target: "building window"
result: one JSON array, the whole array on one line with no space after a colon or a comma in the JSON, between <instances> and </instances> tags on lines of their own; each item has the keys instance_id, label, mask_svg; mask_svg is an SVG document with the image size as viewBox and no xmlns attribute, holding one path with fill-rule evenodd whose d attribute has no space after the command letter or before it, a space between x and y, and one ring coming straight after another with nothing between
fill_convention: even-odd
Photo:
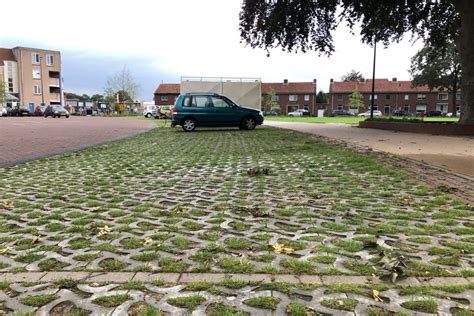
<instances>
[{"instance_id":1,"label":"building window","mask_svg":"<svg viewBox=\"0 0 474 316\"><path fill-rule=\"evenodd\" d=\"M437 104L436 106L436 110L439 111L444 112L442 113L447 113L448 111L448 104Z\"/></svg>"},{"instance_id":2,"label":"building window","mask_svg":"<svg viewBox=\"0 0 474 316\"><path fill-rule=\"evenodd\" d=\"M342 105L338 105L337 108L337 110L343 110L343 106Z\"/></svg>"},{"instance_id":3,"label":"building window","mask_svg":"<svg viewBox=\"0 0 474 316\"><path fill-rule=\"evenodd\" d=\"M309 101L310 99L310 95L306 94L304 96L304 101Z\"/></svg>"},{"instance_id":4,"label":"building window","mask_svg":"<svg viewBox=\"0 0 474 316\"><path fill-rule=\"evenodd\" d=\"M426 94L417 94L417 100L426 100Z\"/></svg>"},{"instance_id":5,"label":"building window","mask_svg":"<svg viewBox=\"0 0 474 316\"><path fill-rule=\"evenodd\" d=\"M279 96L278 95L274 95L273 97L272 95L272 101L279 101Z\"/></svg>"},{"instance_id":6,"label":"building window","mask_svg":"<svg viewBox=\"0 0 474 316\"><path fill-rule=\"evenodd\" d=\"M390 115L390 106L389 105L385 105L384 110L384 114L386 115Z\"/></svg>"},{"instance_id":7,"label":"building window","mask_svg":"<svg viewBox=\"0 0 474 316\"><path fill-rule=\"evenodd\" d=\"M387 100L391 99L390 98L390 94L387 94L386 97Z\"/></svg>"},{"instance_id":8,"label":"building window","mask_svg":"<svg viewBox=\"0 0 474 316\"><path fill-rule=\"evenodd\" d=\"M462 96L461 93L457 93L456 96L456 100L462 100Z\"/></svg>"},{"instance_id":9,"label":"building window","mask_svg":"<svg viewBox=\"0 0 474 316\"><path fill-rule=\"evenodd\" d=\"M405 112L409 112L409 105L404 105L404 110Z\"/></svg>"},{"instance_id":10,"label":"building window","mask_svg":"<svg viewBox=\"0 0 474 316\"><path fill-rule=\"evenodd\" d=\"M289 95L289 101L297 101L297 95Z\"/></svg>"},{"instance_id":11,"label":"building window","mask_svg":"<svg viewBox=\"0 0 474 316\"><path fill-rule=\"evenodd\" d=\"M52 55L47 55L46 58L46 64L49 66L53 66L54 60Z\"/></svg>"},{"instance_id":12,"label":"building window","mask_svg":"<svg viewBox=\"0 0 474 316\"><path fill-rule=\"evenodd\" d=\"M426 110L426 105L422 104L417 104L416 107L416 112L425 112Z\"/></svg>"},{"instance_id":13,"label":"building window","mask_svg":"<svg viewBox=\"0 0 474 316\"><path fill-rule=\"evenodd\" d=\"M407 94L404 95L404 100L408 101L409 99L409 95Z\"/></svg>"},{"instance_id":14,"label":"building window","mask_svg":"<svg viewBox=\"0 0 474 316\"><path fill-rule=\"evenodd\" d=\"M13 85L13 80L12 78L8 78L8 91L10 92L14 92Z\"/></svg>"},{"instance_id":15,"label":"building window","mask_svg":"<svg viewBox=\"0 0 474 316\"><path fill-rule=\"evenodd\" d=\"M342 94L338 94L337 96L337 100L340 101L344 100L343 99L343 95Z\"/></svg>"},{"instance_id":16,"label":"building window","mask_svg":"<svg viewBox=\"0 0 474 316\"><path fill-rule=\"evenodd\" d=\"M460 105L456 105L456 112L459 113L460 111L460 107L461 109Z\"/></svg>"},{"instance_id":17,"label":"building window","mask_svg":"<svg viewBox=\"0 0 474 316\"><path fill-rule=\"evenodd\" d=\"M166 101L164 102L168 101L168 96L164 95L162 96L161 97L161 101Z\"/></svg>"},{"instance_id":18,"label":"building window","mask_svg":"<svg viewBox=\"0 0 474 316\"><path fill-rule=\"evenodd\" d=\"M32 64L40 64L40 54L38 53L32 53Z\"/></svg>"},{"instance_id":19,"label":"building window","mask_svg":"<svg viewBox=\"0 0 474 316\"><path fill-rule=\"evenodd\" d=\"M448 93L439 93L438 96L438 100L448 100Z\"/></svg>"},{"instance_id":20,"label":"building window","mask_svg":"<svg viewBox=\"0 0 474 316\"><path fill-rule=\"evenodd\" d=\"M377 100L378 99L377 94L374 94L374 100ZM372 94L369 95L369 100L372 100Z\"/></svg>"},{"instance_id":21,"label":"building window","mask_svg":"<svg viewBox=\"0 0 474 316\"><path fill-rule=\"evenodd\" d=\"M36 95L41 95L41 87L38 85L34 85L33 88L33 93Z\"/></svg>"},{"instance_id":22,"label":"building window","mask_svg":"<svg viewBox=\"0 0 474 316\"><path fill-rule=\"evenodd\" d=\"M40 70L35 70L35 69L32 71L33 79L41 79L41 74Z\"/></svg>"}]
</instances>

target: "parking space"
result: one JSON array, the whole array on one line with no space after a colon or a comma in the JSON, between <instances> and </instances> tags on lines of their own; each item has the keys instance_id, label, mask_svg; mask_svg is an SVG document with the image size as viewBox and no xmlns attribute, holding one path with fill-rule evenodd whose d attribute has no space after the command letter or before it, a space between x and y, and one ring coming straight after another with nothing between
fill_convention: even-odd
<instances>
[{"instance_id":1,"label":"parking space","mask_svg":"<svg viewBox=\"0 0 474 316\"><path fill-rule=\"evenodd\" d=\"M109 141L126 137L144 132L155 126L155 122L141 119L117 118L87 117L73 117L56 119L39 117L6 117L0 118L0 167L16 163L53 155L98 144Z\"/></svg>"}]
</instances>

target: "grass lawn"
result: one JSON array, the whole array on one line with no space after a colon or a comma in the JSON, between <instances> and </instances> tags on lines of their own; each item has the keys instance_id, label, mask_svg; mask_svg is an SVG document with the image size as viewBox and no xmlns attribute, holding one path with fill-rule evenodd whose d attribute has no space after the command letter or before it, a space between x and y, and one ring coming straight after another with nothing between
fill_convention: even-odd
<instances>
[{"instance_id":1,"label":"grass lawn","mask_svg":"<svg viewBox=\"0 0 474 316\"><path fill-rule=\"evenodd\" d=\"M377 160L318 142L307 136L290 131L261 127L251 132L234 129L200 129L193 133L185 133L180 130L160 127L139 136L67 154L4 168L0 175L0 271L151 271L178 272L182 271L243 273L256 272L268 273L382 275L392 273L379 262L389 259L402 261L406 266L403 273L407 275L428 276L474 275L471 269L474 250L472 214L466 205L439 192L410 181L396 170L385 166ZM446 256L457 257L455 261L446 262Z\"/></svg>"},{"instance_id":2,"label":"grass lawn","mask_svg":"<svg viewBox=\"0 0 474 316\"><path fill-rule=\"evenodd\" d=\"M317 123L334 123L353 124L357 124L361 121L367 119L363 117L356 117L358 116L352 117L300 117L278 116L266 116L264 120L271 121L296 122ZM460 118L438 117L428 117L423 119L428 122L457 122ZM402 119L404 117L392 117L394 118L398 118Z\"/></svg>"}]
</instances>

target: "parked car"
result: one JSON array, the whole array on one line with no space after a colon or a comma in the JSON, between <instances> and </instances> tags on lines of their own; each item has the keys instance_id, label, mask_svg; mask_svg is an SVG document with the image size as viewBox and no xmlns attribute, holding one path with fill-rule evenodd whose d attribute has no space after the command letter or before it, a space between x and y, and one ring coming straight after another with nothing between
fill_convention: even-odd
<instances>
[{"instance_id":1,"label":"parked car","mask_svg":"<svg viewBox=\"0 0 474 316\"><path fill-rule=\"evenodd\" d=\"M53 107L49 106L45 109L44 116L46 118L50 116L51 116L54 118L59 118L62 116L66 116L64 117L69 118L70 115L68 111L62 106L55 106Z\"/></svg>"},{"instance_id":2,"label":"parked car","mask_svg":"<svg viewBox=\"0 0 474 316\"><path fill-rule=\"evenodd\" d=\"M158 117L154 117L157 118L163 119L167 119L171 118L171 112L172 106L160 106L158 112Z\"/></svg>"},{"instance_id":3,"label":"parked car","mask_svg":"<svg viewBox=\"0 0 474 316\"><path fill-rule=\"evenodd\" d=\"M371 111L369 111L371 110L367 111L363 113L358 114L358 116L365 117L370 117L371 115ZM375 117L379 117L383 115L381 111L375 110L373 112L373 116Z\"/></svg>"},{"instance_id":4,"label":"parked car","mask_svg":"<svg viewBox=\"0 0 474 316\"><path fill-rule=\"evenodd\" d=\"M449 117L453 117L453 113L451 112L449 113L447 113L446 116ZM460 111L457 111L456 114L457 117L460 117L461 113Z\"/></svg>"},{"instance_id":5,"label":"parked car","mask_svg":"<svg viewBox=\"0 0 474 316\"><path fill-rule=\"evenodd\" d=\"M263 111L263 115L266 116L277 116L278 114L277 112L273 111Z\"/></svg>"},{"instance_id":6,"label":"parked car","mask_svg":"<svg viewBox=\"0 0 474 316\"><path fill-rule=\"evenodd\" d=\"M5 117L7 116L7 111L6 107L0 106L0 116Z\"/></svg>"},{"instance_id":7,"label":"parked car","mask_svg":"<svg viewBox=\"0 0 474 316\"><path fill-rule=\"evenodd\" d=\"M296 111L290 112L289 111L288 116L310 116L310 112L308 110L304 109L297 109Z\"/></svg>"},{"instance_id":8,"label":"parked car","mask_svg":"<svg viewBox=\"0 0 474 316\"><path fill-rule=\"evenodd\" d=\"M354 116L354 114L348 111L344 110L335 110L333 111L332 112L332 116L336 117L337 116Z\"/></svg>"},{"instance_id":9,"label":"parked car","mask_svg":"<svg viewBox=\"0 0 474 316\"><path fill-rule=\"evenodd\" d=\"M241 129L252 130L258 125L262 124L264 120L262 112L258 110L249 108L241 107L225 96L214 93L189 93L183 94L178 97L172 110L172 127L180 125L186 133L194 131L197 126L237 126Z\"/></svg>"},{"instance_id":10,"label":"parked car","mask_svg":"<svg viewBox=\"0 0 474 316\"><path fill-rule=\"evenodd\" d=\"M397 110L392 113L393 116L413 116L413 114L409 112L402 110Z\"/></svg>"},{"instance_id":11,"label":"parked car","mask_svg":"<svg viewBox=\"0 0 474 316\"><path fill-rule=\"evenodd\" d=\"M28 107L24 106L16 106L18 107L11 108L10 112L7 114L10 116L17 116L15 117L24 116L31 116L31 112L30 112Z\"/></svg>"},{"instance_id":12,"label":"parked car","mask_svg":"<svg viewBox=\"0 0 474 316\"><path fill-rule=\"evenodd\" d=\"M144 116L148 118L152 117L157 117L158 113L158 109L156 105L147 105L144 110L143 113Z\"/></svg>"},{"instance_id":13,"label":"parked car","mask_svg":"<svg viewBox=\"0 0 474 316\"><path fill-rule=\"evenodd\" d=\"M440 111L435 110L432 110L425 112L425 117L438 117L443 116L443 113Z\"/></svg>"}]
</instances>

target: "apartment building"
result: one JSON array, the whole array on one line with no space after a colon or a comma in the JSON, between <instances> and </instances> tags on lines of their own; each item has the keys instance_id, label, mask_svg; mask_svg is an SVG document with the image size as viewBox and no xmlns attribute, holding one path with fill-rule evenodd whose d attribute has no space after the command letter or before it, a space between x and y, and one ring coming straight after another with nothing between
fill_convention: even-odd
<instances>
[{"instance_id":1,"label":"apartment building","mask_svg":"<svg viewBox=\"0 0 474 316\"><path fill-rule=\"evenodd\" d=\"M11 107L17 104L17 101L19 101L19 91L18 68L17 63L15 60L12 50L8 49L0 48L0 83L5 85L7 93L7 99L6 105Z\"/></svg>"},{"instance_id":2,"label":"apartment building","mask_svg":"<svg viewBox=\"0 0 474 316\"><path fill-rule=\"evenodd\" d=\"M428 86L412 86L412 81L400 81L395 78L391 80L385 79L375 79L374 109L381 111L385 115L389 115L398 110L403 110L411 113L424 112L432 110L437 110L444 113L453 112L452 101L453 96L445 90L437 89L429 90ZM330 95L329 101L331 110L335 110L339 109L350 110L349 104L349 100L352 93L357 90L361 93L363 100L364 106L359 112L369 110L371 103L372 80L367 80L360 82L336 82L331 78L329 91ZM462 105L461 93L456 94L456 108L458 112Z\"/></svg>"},{"instance_id":3,"label":"apartment building","mask_svg":"<svg viewBox=\"0 0 474 316\"><path fill-rule=\"evenodd\" d=\"M275 94L274 100L280 107L280 111L283 115L298 109L308 109L313 116L317 113L316 96L317 83L315 78L312 82L289 82L286 78L283 82L277 83L261 83L262 103L261 105L263 110L269 92L274 90ZM154 92L154 100L156 105L173 105L181 90L180 84L165 84L161 83Z\"/></svg>"},{"instance_id":4,"label":"apartment building","mask_svg":"<svg viewBox=\"0 0 474 316\"><path fill-rule=\"evenodd\" d=\"M37 106L58 105L62 103L63 97L61 77L61 56L59 51L46 50L42 49L22 47L17 47L10 49L0 48L0 67L3 63L3 70L0 70L0 76L8 85L8 90L10 94L16 98L18 103L29 107L30 111L34 111ZM3 71L3 78L1 76Z\"/></svg>"}]
</instances>

